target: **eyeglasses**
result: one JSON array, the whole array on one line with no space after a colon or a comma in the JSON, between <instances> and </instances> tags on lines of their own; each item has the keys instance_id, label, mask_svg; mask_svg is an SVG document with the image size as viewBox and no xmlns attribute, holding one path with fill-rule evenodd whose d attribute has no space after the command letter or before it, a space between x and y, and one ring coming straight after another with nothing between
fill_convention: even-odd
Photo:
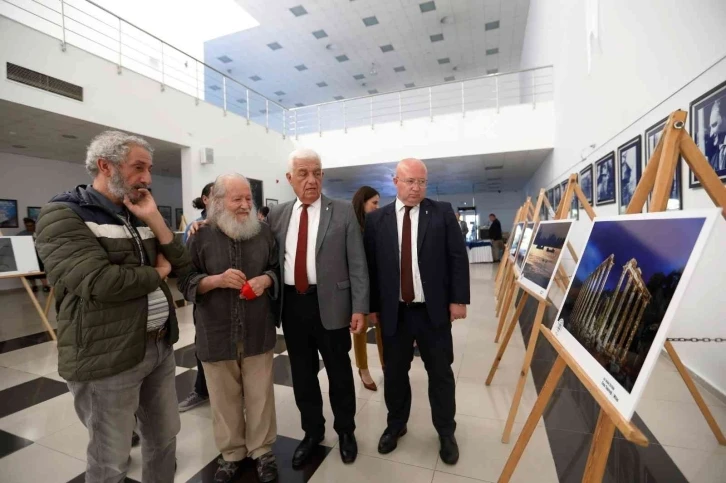
<instances>
[{"instance_id":1,"label":"eyeglasses","mask_svg":"<svg viewBox=\"0 0 726 483\"><path fill-rule=\"evenodd\" d=\"M403 179L397 178L399 181L403 183L409 187L413 187L416 183L419 187L426 187L427 183L427 179L413 179L411 178L407 179Z\"/></svg>"}]
</instances>

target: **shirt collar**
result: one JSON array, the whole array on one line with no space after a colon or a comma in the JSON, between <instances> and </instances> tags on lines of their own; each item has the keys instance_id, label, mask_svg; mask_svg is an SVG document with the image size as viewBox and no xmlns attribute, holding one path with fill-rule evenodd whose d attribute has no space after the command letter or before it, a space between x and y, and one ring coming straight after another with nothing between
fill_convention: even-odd
<instances>
[{"instance_id":1,"label":"shirt collar","mask_svg":"<svg viewBox=\"0 0 726 483\"><path fill-rule=\"evenodd\" d=\"M117 205L110 200L104 195L96 190L90 185L86 188L86 192L94 203L100 205L110 211L116 214L123 215L126 213L126 208L122 204L121 206Z\"/></svg>"},{"instance_id":2,"label":"shirt collar","mask_svg":"<svg viewBox=\"0 0 726 483\"><path fill-rule=\"evenodd\" d=\"M320 196L317 200L310 205L309 208L311 207L315 209L320 209L322 202L322 196ZM294 209L297 210L301 208L303 204L301 200L298 198L295 203L294 205Z\"/></svg>"},{"instance_id":3,"label":"shirt collar","mask_svg":"<svg viewBox=\"0 0 726 483\"><path fill-rule=\"evenodd\" d=\"M403 211L406 205L400 200L401 199L396 198L396 211L398 212ZM419 204L416 205L412 207L412 211L416 209L421 205Z\"/></svg>"}]
</instances>

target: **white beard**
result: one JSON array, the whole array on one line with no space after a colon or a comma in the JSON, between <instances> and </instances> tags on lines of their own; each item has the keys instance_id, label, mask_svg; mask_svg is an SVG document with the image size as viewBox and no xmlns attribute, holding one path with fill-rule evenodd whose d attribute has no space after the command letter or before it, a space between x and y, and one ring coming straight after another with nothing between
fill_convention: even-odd
<instances>
[{"instance_id":1,"label":"white beard","mask_svg":"<svg viewBox=\"0 0 726 483\"><path fill-rule=\"evenodd\" d=\"M241 222L237 220L235 214L223 209L223 211L212 219L211 223L217 227L230 238L237 241L244 240L249 240L261 232L261 225L257 217L257 211L253 208L245 221Z\"/></svg>"}]
</instances>

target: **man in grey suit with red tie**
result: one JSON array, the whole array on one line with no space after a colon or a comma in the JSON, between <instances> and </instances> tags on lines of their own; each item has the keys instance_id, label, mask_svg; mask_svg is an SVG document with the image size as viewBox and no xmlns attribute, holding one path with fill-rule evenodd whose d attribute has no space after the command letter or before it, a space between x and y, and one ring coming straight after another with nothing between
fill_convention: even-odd
<instances>
[{"instance_id":1,"label":"man in grey suit with red tie","mask_svg":"<svg viewBox=\"0 0 726 483\"><path fill-rule=\"evenodd\" d=\"M394 180L398 198L392 203L367 215L364 242L371 283L370 302L371 315L383 329L385 399L388 411L388 425L380 439L378 450L383 455L395 450L399 438L406 434L411 405L411 389L408 375L416 342L429 377L429 394L433 423L440 437L440 457L444 463L455 464L460 456L455 436L455 380L451 365L453 361L452 321L466 317L466 306L470 301L469 266L465 243L451 204L426 199L427 168L419 159L405 159L399 163Z\"/></svg>"},{"instance_id":2,"label":"man in grey suit with red tie","mask_svg":"<svg viewBox=\"0 0 726 483\"><path fill-rule=\"evenodd\" d=\"M369 282L361 231L351 203L327 199L321 192L323 173L320 157L313 150L299 149L290 154L287 177L297 196L296 200L275 207L270 211L268 220L280 248L281 277L284 281L281 318L291 367L294 392L305 436L293 455L293 467L299 467L307 460L324 437L325 427L322 396L317 375L319 370L318 351L321 355L330 381L330 399L335 419L334 427L339 436L340 455L344 463L352 463L357 457L357 443L354 435L356 400L351 362L348 354L351 348L350 332L360 333L364 325L364 316L369 310Z\"/></svg>"}]
</instances>

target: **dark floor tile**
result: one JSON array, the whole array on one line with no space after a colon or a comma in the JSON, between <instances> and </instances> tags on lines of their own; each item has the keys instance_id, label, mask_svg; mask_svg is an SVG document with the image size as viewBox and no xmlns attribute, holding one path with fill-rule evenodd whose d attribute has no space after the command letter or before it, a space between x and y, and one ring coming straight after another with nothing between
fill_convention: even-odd
<instances>
[{"instance_id":1,"label":"dark floor tile","mask_svg":"<svg viewBox=\"0 0 726 483\"><path fill-rule=\"evenodd\" d=\"M286 355L279 355L274 358L273 363L273 380L274 384L293 387L289 357ZM323 361L319 361L319 370L324 367Z\"/></svg>"},{"instance_id":2,"label":"dark floor tile","mask_svg":"<svg viewBox=\"0 0 726 483\"><path fill-rule=\"evenodd\" d=\"M577 432L592 433L596 425L600 409L593 397L588 392L572 391L564 389L556 389L553 394L548 406L544 413L545 423L548 429L554 429Z\"/></svg>"},{"instance_id":3,"label":"dark floor tile","mask_svg":"<svg viewBox=\"0 0 726 483\"><path fill-rule=\"evenodd\" d=\"M277 334L276 337L276 343L273 352L276 354L281 354L287 350L286 343L283 335Z\"/></svg>"},{"instance_id":4,"label":"dark floor tile","mask_svg":"<svg viewBox=\"0 0 726 483\"><path fill-rule=\"evenodd\" d=\"M316 449L311 458L303 467L297 470L292 468L292 456L300 440L279 436L273 447L273 451L276 455L279 475L277 482L282 483L303 483L309 480L325 458L330 453L331 448L320 446ZM214 474L217 469L217 457L186 483L208 483L214 481ZM258 483L255 465L252 460L245 460L241 474L232 482L237 483Z\"/></svg>"},{"instance_id":5,"label":"dark floor tile","mask_svg":"<svg viewBox=\"0 0 726 483\"><path fill-rule=\"evenodd\" d=\"M4 417L48 400L68 392L68 388L66 384L55 380L43 377L38 378L0 391L0 418Z\"/></svg>"},{"instance_id":6,"label":"dark floor tile","mask_svg":"<svg viewBox=\"0 0 726 483\"><path fill-rule=\"evenodd\" d=\"M189 394L194 387L196 379L197 374L197 370L193 369L193 370L186 371L176 376L175 380L176 384L177 397L179 402L183 401Z\"/></svg>"},{"instance_id":7,"label":"dark floor tile","mask_svg":"<svg viewBox=\"0 0 726 483\"><path fill-rule=\"evenodd\" d=\"M0 459L27 446L32 445L34 442L1 430L0 430Z\"/></svg>"},{"instance_id":8,"label":"dark floor tile","mask_svg":"<svg viewBox=\"0 0 726 483\"><path fill-rule=\"evenodd\" d=\"M549 429L548 427L547 433L558 477L560 483L572 483L581 482L584 472L592 440L592 434ZM617 479L617 470L619 453L611 447L605 474L602 480L603 483L623 483L631 481Z\"/></svg>"},{"instance_id":9,"label":"dark floor tile","mask_svg":"<svg viewBox=\"0 0 726 483\"><path fill-rule=\"evenodd\" d=\"M549 374L554 362L540 359L533 359L530 367L535 386L538 392L541 390ZM587 390L574 373L566 368L557 386L560 389L574 390L587 392Z\"/></svg>"},{"instance_id":10,"label":"dark floor tile","mask_svg":"<svg viewBox=\"0 0 726 483\"><path fill-rule=\"evenodd\" d=\"M53 341L48 332L42 332L13 339L2 341L0 341L0 354L1 354L28 347L51 341Z\"/></svg>"},{"instance_id":11,"label":"dark floor tile","mask_svg":"<svg viewBox=\"0 0 726 483\"><path fill-rule=\"evenodd\" d=\"M85 472L70 480L68 483L85 483ZM123 480L123 483L139 483L138 481L127 477Z\"/></svg>"},{"instance_id":12,"label":"dark floor tile","mask_svg":"<svg viewBox=\"0 0 726 483\"><path fill-rule=\"evenodd\" d=\"M617 474L618 482L639 483L684 483L688 481L661 445L652 444L644 448L636 445L624 439L616 438L613 443L612 451L617 453L618 463Z\"/></svg>"},{"instance_id":13,"label":"dark floor tile","mask_svg":"<svg viewBox=\"0 0 726 483\"><path fill-rule=\"evenodd\" d=\"M660 445L654 434L651 432L642 419L637 413L634 413L631 421L637 428L641 430L648 440L651 445ZM620 431L616 429L615 437L621 439L625 440L624 435Z\"/></svg>"},{"instance_id":14,"label":"dark floor tile","mask_svg":"<svg viewBox=\"0 0 726 483\"><path fill-rule=\"evenodd\" d=\"M182 367L190 368L194 368L197 366L196 357L196 351L195 344L190 344L190 345L177 349L174 353L176 361L176 365Z\"/></svg>"}]
</instances>

